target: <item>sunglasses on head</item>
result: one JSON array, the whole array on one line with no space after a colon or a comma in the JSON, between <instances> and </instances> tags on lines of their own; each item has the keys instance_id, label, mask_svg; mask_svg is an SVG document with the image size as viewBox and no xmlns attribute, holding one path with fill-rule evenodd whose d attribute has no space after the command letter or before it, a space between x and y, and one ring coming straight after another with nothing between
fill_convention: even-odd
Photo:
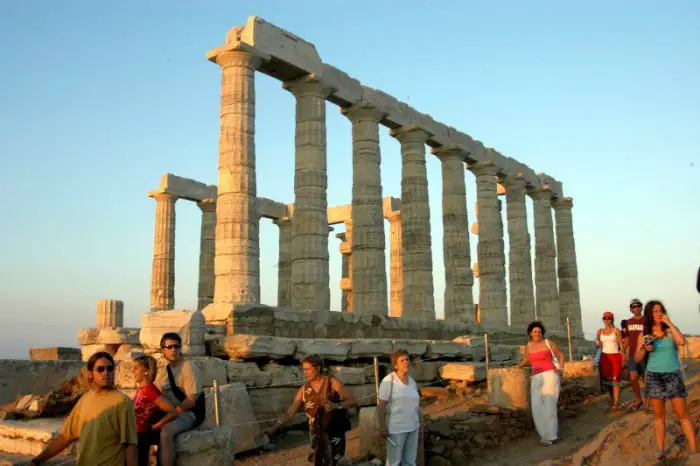
<instances>
[{"instance_id":1,"label":"sunglasses on head","mask_svg":"<svg viewBox=\"0 0 700 466\"><path fill-rule=\"evenodd\" d=\"M113 365L110 365L106 366L98 366L94 368L95 371L99 373L102 373L106 371L106 372L111 373L114 371L114 367Z\"/></svg>"},{"instance_id":2,"label":"sunglasses on head","mask_svg":"<svg viewBox=\"0 0 700 466\"><path fill-rule=\"evenodd\" d=\"M181 347L181 345L179 344L170 344L172 345L167 345L163 346L163 349L169 349L167 350L176 349L180 349Z\"/></svg>"}]
</instances>

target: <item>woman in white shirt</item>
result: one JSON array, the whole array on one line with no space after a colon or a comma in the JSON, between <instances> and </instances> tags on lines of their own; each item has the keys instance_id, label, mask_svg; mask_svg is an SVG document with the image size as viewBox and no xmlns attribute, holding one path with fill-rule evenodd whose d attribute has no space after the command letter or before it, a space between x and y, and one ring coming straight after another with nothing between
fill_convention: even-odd
<instances>
[{"instance_id":1,"label":"woman in white shirt","mask_svg":"<svg viewBox=\"0 0 700 466\"><path fill-rule=\"evenodd\" d=\"M379 390L378 418L381 437L387 438L387 466L415 466L416 462L420 423L419 407L420 395L416 383L408 374L410 362L408 352L404 349L398 349L392 353L392 365L394 370L382 380Z\"/></svg>"}]
</instances>

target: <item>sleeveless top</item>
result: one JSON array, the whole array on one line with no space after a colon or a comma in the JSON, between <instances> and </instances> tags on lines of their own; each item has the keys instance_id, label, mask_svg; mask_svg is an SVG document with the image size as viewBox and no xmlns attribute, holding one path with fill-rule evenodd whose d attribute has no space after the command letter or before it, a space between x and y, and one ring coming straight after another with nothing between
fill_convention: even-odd
<instances>
[{"instance_id":1,"label":"sleeveless top","mask_svg":"<svg viewBox=\"0 0 700 466\"><path fill-rule=\"evenodd\" d=\"M548 371L554 371L555 367L553 361L552 355L549 349L539 351L531 352L527 353L532 367L532 375L534 375Z\"/></svg>"},{"instance_id":2,"label":"sleeveless top","mask_svg":"<svg viewBox=\"0 0 700 466\"><path fill-rule=\"evenodd\" d=\"M341 402L340 394L333 389L331 381L334 378L330 376L325 376L319 392L315 391L310 382L308 382L303 386L302 399L304 409L311 429L313 428L313 424L320 408L322 408L325 402L337 403ZM332 413L324 411L323 415L325 427L330 423ZM325 389L325 397L324 394L324 387Z\"/></svg>"},{"instance_id":3,"label":"sleeveless top","mask_svg":"<svg viewBox=\"0 0 700 466\"><path fill-rule=\"evenodd\" d=\"M654 350L648 353L647 371L659 373L670 373L680 371L680 365L675 345L668 334L667 336L654 342Z\"/></svg>"},{"instance_id":4,"label":"sleeveless top","mask_svg":"<svg viewBox=\"0 0 700 466\"><path fill-rule=\"evenodd\" d=\"M601 330L600 336L600 340L602 344L602 352L608 354L615 354L620 352L616 333L614 332L608 335L603 334Z\"/></svg>"}]
</instances>

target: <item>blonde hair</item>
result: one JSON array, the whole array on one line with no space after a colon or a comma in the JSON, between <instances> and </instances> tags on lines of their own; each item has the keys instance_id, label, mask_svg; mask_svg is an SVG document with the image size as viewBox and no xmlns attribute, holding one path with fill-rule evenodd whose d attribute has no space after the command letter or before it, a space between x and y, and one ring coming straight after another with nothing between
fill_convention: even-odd
<instances>
[{"instance_id":1,"label":"blonde hair","mask_svg":"<svg viewBox=\"0 0 700 466\"><path fill-rule=\"evenodd\" d=\"M147 355L143 355L136 358L133 360L148 370L147 375L149 383L153 383L156 377L158 368L156 360L152 357Z\"/></svg>"}]
</instances>

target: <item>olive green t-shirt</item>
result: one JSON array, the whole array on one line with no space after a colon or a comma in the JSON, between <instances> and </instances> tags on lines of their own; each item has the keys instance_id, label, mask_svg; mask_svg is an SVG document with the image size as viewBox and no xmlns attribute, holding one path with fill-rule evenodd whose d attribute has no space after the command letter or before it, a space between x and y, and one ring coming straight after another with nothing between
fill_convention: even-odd
<instances>
[{"instance_id":1,"label":"olive green t-shirt","mask_svg":"<svg viewBox=\"0 0 700 466\"><path fill-rule=\"evenodd\" d=\"M97 393L92 390L82 396L66 420L61 430L61 435L71 440L77 440L78 466L124 466L126 459L126 448L128 444L137 445L136 417L132 402L126 395L117 390L110 390Z\"/></svg>"},{"instance_id":2,"label":"olive green t-shirt","mask_svg":"<svg viewBox=\"0 0 700 466\"><path fill-rule=\"evenodd\" d=\"M176 365L170 364L174 379L178 388L188 396L196 395L202 392L202 388L199 373L195 365L189 359L184 359ZM156 387L161 391L166 400L175 406L181 403L174 394L168 378L167 367L158 370L157 376L155 382Z\"/></svg>"}]
</instances>

